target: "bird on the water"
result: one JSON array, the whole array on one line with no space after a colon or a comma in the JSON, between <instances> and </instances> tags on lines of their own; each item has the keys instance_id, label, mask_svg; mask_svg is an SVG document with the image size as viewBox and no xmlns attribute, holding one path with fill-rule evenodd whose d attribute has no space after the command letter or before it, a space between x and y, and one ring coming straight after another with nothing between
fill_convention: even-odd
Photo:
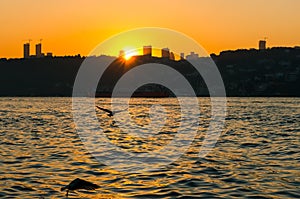
<instances>
[{"instance_id":1,"label":"bird on the water","mask_svg":"<svg viewBox=\"0 0 300 199\"><path fill-rule=\"evenodd\" d=\"M61 188L61 191L67 190L66 196L68 197L68 192L71 190L85 189L88 190L94 190L100 187L100 186L97 185L93 183L83 180L79 178L76 178L76 179L72 181L69 185L66 186Z\"/></svg>"},{"instance_id":2,"label":"bird on the water","mask_svg":"<svg viewBox=\"0 0 300 199\"><path fill-rule=\"evenodd\" d=\"M97 108L101 110L106 112L108 116L112 117L114 114L125 111L126 109L127 111L127 108L122 110L112 111L108 109L103 108L99 106L96 106Z\"/></svg>"}]
</instances>

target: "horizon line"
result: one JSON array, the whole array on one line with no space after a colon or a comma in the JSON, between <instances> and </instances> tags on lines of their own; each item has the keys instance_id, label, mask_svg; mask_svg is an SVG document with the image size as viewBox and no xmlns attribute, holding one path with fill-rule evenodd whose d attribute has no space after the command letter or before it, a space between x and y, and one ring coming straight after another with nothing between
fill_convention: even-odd
<instances>
[{"instance_id":1,"label":"horizon line","mask_svg":"<svg viewBox=\"0 0 300 199\"><path fill-rule=\"evenodd\" d=\"M78 56L83 57L92 57L96 56L97 57L101 56L116 57L120 57L117 55L108 55L104 54L98 55L81 55L81 53L75 53L77 54L55 55L49 57L74 57ZM217 53L213 52L212 53L208 53L209 56L214 55L219 55L223 52L231 51L246 50L259 50L257 51L261 50L257 48L237 48L235 49L228 49L222 50ZM270 46L266 48L266 50L274 48L300 48L300 45L295 45L293 46ZM22 59L25 57L0 57L0 59ZM31 58L37 58L36 55L30 55ZM48 56L43 56L45 57L39 57L41 58L45 58ZM144 56L142 55L134 55L137 56ZM190 51L190 53L192 52L194 51ZM158 56L154 56L152 57L156 57ZM52 53L54 52L49 52ZM188 53L187 55L189 55Z\"/></svg>"}]
</instances>

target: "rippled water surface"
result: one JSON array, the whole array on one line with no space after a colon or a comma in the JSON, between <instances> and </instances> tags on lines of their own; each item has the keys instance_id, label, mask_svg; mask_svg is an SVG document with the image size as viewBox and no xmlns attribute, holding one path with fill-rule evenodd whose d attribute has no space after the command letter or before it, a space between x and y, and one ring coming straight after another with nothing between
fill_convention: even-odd
<instances>
[{"instance_id":1,"label":"rippled water surface","mask_svg":"<svg viewBox=\"0 0 300 199\"><path fill-rule=\"evenodd\" d=\"M82 190L70 193L69 198L257 198L300 198L300 98L228 98L226 123L221 135L213 151L204 158L199 158L198 153L201 146L203 135L208 127L210 115L210 103L209 98L199 98L201 113L199 119L198 134L188 150L181 158L171 164L156 171L139 173L128 173L115 170L103 164L93 157L85 147L76 131L71 112L71 98L0 98L0 198L65 198L65 193L60 191L61 187L78 177L99 184L100 188L95 191L86 191ZM165 107L166 117L165 125L160 132L148 139L133 137L120 129L104 112L96 110L99 124L110 141L121 148L133 152L145 152L159 149L172 140L177 130L180 110L176 99L143 99L139 98L131 100L129 111L133 120L142 128L149 123L149 107L159 104ZM109 108L110 99L96 99L96 104ZM192 109L190 114L194 113Z\"/></svg>"}]
</instances>

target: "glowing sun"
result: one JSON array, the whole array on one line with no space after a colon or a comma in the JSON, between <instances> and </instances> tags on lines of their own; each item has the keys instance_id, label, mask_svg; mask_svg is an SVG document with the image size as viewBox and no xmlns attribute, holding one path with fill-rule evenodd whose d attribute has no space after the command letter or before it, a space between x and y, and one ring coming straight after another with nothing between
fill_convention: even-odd
<instances>
[{"instance_id":1,"label":"glowing sun","mask_svg":"<svg viewBox=\"0 0 300 199\"><path fill-rule=\"evenodd\" d=\"M135 51L128 51L126 52L125 53L124 57L127 61L128 60L133 56L137 55L139 54Z\"/></svg>"}]
</instances>

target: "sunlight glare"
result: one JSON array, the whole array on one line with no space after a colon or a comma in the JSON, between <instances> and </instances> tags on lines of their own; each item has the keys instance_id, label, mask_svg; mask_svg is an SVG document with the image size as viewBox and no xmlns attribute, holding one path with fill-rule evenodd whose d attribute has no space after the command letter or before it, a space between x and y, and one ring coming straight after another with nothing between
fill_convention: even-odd
<instances>
[{"instance_id":1,"label":"sunlight glare","mask_svg":"<svg viewBox=\"0 0 300 199\"><path fill-rule=\"evenodd\" d=\"M139 54L135 51L131 51L133 50L129 51L126 51L125 54L124 58L127 60L128 60L133 56L137 55Z\"/></svg>"}]
</instances>

